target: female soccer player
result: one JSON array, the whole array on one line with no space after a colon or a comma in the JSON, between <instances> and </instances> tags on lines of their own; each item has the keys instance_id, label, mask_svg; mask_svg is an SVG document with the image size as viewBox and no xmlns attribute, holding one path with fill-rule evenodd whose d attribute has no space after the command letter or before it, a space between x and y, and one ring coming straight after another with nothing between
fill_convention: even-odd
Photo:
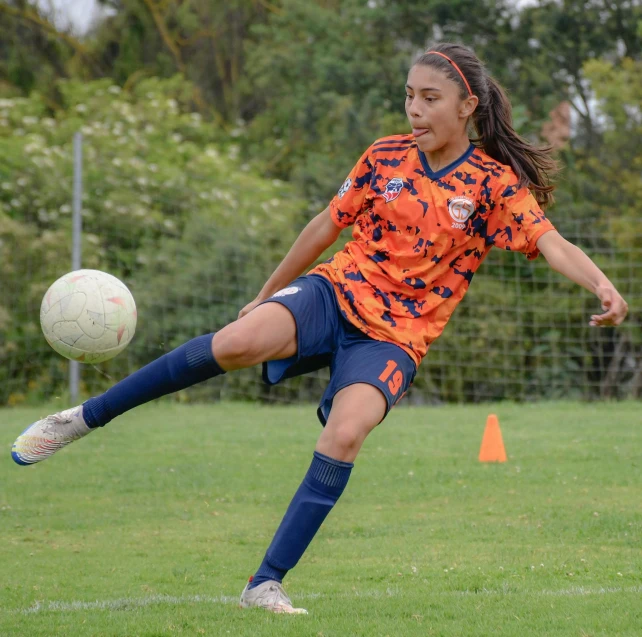
<instances>
[{"instance_id":1,"label":"female soccer player","mask_svg":"<svg viewBox=\"0 0 642 637\"><path fill-rule=\"evenodd\" d=\"M556 167L547 150L538 149L516 134L512 126L510 104L501 88L471 51L460 45L442 44L423 54L410 69L406 86L405 109L413 133L378 139L365 151L326 210L310 221L255 300L240 311L239 319L215 333L198 337L137 371L100 396L32 424L14 443L12 454L18 464L33 464L136 406L221 374L263 363L263 379L270 384L329 364L332 375L317 412L323 428L308 472L293 499L261 564L242 592L241 607L257 606L284 613L307 612L293 607L281 584L286 573L295 566L346 486L354 461L365 439L406 392L427 349L439 335L466 292L474 274L492 247L522 252L533 260L541 251L552 268L597 295L605 313L590 317L591 326L620 325L627 313L627 305L609 280L581 250L562 238L541 210L552 200L549 176ZM303 276L299 276L337 239L342 228L353 225L353 238L341 251ZM471 143L468 128L477 132Z\"/></svg>"}]
</instances>

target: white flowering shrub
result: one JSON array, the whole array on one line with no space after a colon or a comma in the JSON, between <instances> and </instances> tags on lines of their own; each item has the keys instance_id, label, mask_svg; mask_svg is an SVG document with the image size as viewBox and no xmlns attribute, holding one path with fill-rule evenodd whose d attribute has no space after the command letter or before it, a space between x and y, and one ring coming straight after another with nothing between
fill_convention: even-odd
<instances>
[{"instance_id":1,"label":"white flowering shrub","mask_svg":"<svg viewBox=\"0 0 642 637\"><path fill-rule=\"evenodd\" d=\"M262 178L251 167L250 159L241 156L232 136L191 110L191 87L178 77L168 80L146 79L126 93L106 80L84 83L73 81L59 83L65 109L51 113L42 96L0 100L0 361L0 403L17 403L28 397L42 398L64 386L66 365L46 344L40 332L38 314L41 296L53 280L71 269L71 217L74 132L83 132L83 267L106 270L123 279L135 295L139 309L139 330L127 354L106 365L116 375L197 334L213 331L235 317L241 306L250 301L288 248L303 222L301 204L283 183Z\"/></svg>"}]
</instances>

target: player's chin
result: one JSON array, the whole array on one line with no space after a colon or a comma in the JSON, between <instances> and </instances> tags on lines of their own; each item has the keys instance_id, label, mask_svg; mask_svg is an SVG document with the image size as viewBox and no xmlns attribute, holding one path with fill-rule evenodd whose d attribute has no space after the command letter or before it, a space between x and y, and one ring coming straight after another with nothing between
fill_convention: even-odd
<instances>
[{"instance_id":1,"label":"player's chin","mask_svg":"<svg viewBox=\"0 0 642 637\"><path fill-rule=\"evenodd\" d=\"M435 137L435 136L432 132L428 132L415 139L419 149L423 152L433 152L438 150L444 146L444 142Z\"/></svg>"}]
</instances>

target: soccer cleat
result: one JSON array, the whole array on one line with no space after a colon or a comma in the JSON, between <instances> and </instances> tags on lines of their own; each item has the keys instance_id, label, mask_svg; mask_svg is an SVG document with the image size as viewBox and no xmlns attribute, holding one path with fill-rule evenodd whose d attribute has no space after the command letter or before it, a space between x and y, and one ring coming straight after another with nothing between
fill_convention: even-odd
<instances>
[{"instance_id":1,"label":"soccer cleat","mask_svg":"<svg viewBox=\"0 0 642 637\"><path fill-rule=\"evenodd\" d=\"M34 423L25 429L13 444L11 455L14 461L20 465L30 465L44 460L60 449L72 442L86 435L92 431L86 424L82 416L82 406L77 406L46 417Z\"/></svg>"},{"instance_id":2,"label":"soccer cleat","mask_svg":"<svg viewBox=\"0 0 642 637\"><path fill-rule=\"evenodd\" d=\"M275 613L298 614L307 614L307 610L300 608L294 608L290 599L279 582L271 580L262 583L250 590L249 586L253 579L251 576L241 595L239 604L241 608L260 607Z\"/></svg>"}]
</instances>

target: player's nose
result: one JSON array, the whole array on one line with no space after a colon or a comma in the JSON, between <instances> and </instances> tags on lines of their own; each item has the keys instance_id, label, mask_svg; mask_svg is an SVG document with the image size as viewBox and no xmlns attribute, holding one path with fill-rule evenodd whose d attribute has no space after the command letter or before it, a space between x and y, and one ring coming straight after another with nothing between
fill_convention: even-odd
<instances>
[{"instance_id":1,"label":"player's nose","mask_svg":"<svg viewBox=\"0 0 642 637\"><path fill-rule=\"evenodd\" d=\"M421 102L416 96L408 103L407 101L406 107L407 115L411 121L411 125L416 128L420 128L420 126L415 126L412 120L418 120L421 116Z\"/></svg>"}]
</instances>

